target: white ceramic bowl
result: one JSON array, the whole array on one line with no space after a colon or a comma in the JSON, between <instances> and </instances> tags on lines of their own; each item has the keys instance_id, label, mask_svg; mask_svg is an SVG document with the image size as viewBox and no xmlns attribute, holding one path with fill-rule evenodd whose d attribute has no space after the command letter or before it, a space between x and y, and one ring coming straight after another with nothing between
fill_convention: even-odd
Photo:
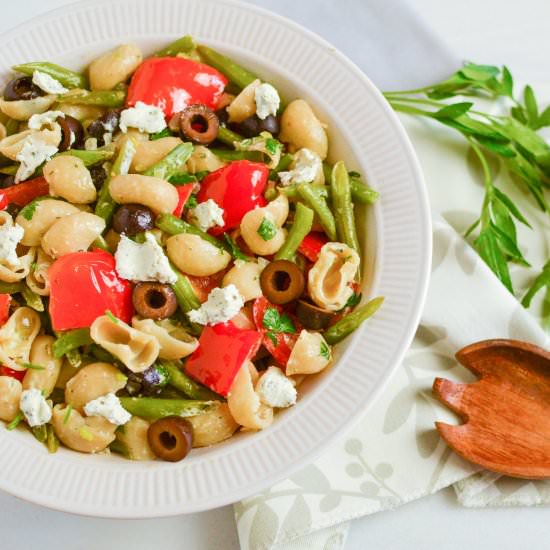
<instances>
[{"instance_id":1,"label":"white ceramic bowl","mask_svg":"<svg viewBox=\"0 0 550 550\"><path fill-rule=\"evenodd\" d=\"M273 426L264 432L242 434L218 446L193 451L182 463L132 462L113 456L84 455L64 449L52 456L25 431L8 432L0 428L0 488L30 501L64 511L104 517L131 518L165 516L213 508L246 497L278 481L309 462L366 410L400 361L416 329L427 286L431 252L430 214L421 172L408 138L394 113L368 78L352 63L324 40L290 21L247 4L220 0L92 0L61 9L28 22L0 38L0 86L9 78L12 64L46 59L78 70L101 52L124 41L138 41L146 54L187 33L229 54L277 86L287 98L300 97L308 99L329 127L332 160L343 158L350 169L360 170L383 197L361 222L364 246L366 282L363 291L366 296L385 295L386 301L375 317L340 348L335 366L302 386L298 405L278 415Z\"/></svg>"}]
</instances>

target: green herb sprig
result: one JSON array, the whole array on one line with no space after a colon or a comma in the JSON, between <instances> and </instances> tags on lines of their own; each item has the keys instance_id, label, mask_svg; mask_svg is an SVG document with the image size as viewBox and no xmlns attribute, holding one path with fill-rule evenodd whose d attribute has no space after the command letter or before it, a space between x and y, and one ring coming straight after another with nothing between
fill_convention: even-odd
<instances>
[{"instance_id":1,"label":"green herb sprig","mask_svg":"<svg viewBox=\"0 0 550 550\"><path fill-rule=\"evenodd\" d=\"M468 63L443 82L417 89L383 93L396 112L429 118L459 132L470 145L482 169L485 194L478 219L467 230L465 236L471 236L472 244L482 258L510 292L514 293L509 264L513 263L529 267L518 242L516 227L517 221L531 228L529 221L510 197L502 189L498 188L491 172L489 160L490 156L497 156L514 183L528 191L534 201L542 211L550 214L550 208L545 191L550 185L550 147L536 131L550 125L550 106L540 111L534 91L529 85L525 87L521 98L514 97L514 80L508 68ZM503 97L509 98L511 105L509 112L503 115L496 115L476 109L473 102L463 100L469 98L493 100ZM548 263L523 300L524 305L528 307L534 294L543 287L550 288L550 267ZM458 102L448 103L443 101L452 98L459 98Z\"/></svg>"}]
</instances>

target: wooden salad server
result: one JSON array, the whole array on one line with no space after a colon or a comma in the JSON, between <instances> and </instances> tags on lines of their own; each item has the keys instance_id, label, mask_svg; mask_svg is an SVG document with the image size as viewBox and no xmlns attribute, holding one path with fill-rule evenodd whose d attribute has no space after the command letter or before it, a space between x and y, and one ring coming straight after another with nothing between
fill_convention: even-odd
<instances>
[{"instance_id":1,"label":"wooden salad server","mask_svg":"<svg viewBox=\"0 0 550 550\"><path fill-rule=\"evenodd\" d=\"M439 378L434 381L433 389L437 397L464 420L463 425L452 425L436 421L436 426L441 436L453 450L465 459L492 471L519 478L538 479L550 477L550 353L534 345L519 341L503 339L481 341L457 351L456 359L481 379L471 384L462 384Z\"/></svg>"}]
</instances>

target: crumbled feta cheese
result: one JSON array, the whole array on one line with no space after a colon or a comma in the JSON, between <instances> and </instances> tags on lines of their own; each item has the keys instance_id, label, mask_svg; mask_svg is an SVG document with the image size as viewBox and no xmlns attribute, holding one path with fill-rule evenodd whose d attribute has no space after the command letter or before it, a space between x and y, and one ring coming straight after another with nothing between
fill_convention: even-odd
<instances>
[{"instance_id":1,"label":"crumbled feta cheese","mask_svg":"<svg viewBox=\"0 0 550 550\"><path fill-rule=\"evenodd\" d=\"M262 374L257 383L256 388L256 392L259 397L261 402L273 408L284 408L292 406L296 403L297 396L297 392L291 379L285 376L282 370L275 366L271 366Z\"/></svg>"},{"instance_id":2,"label":"crumbled feta cheese","mask_svg":"<svg viewBox=\"0 0 550 550\"><path fill-rule=\"evenodd\" d=\"M20 399L20 409L30 427L40 426L50 421L52 416L51 408L40 390L36 388L32 388L22 392Z\"/></svg>"},{"instance_id":3,"label":"crumbled feta cheese","mask_svg":"<svg viewBox=\"0 0 550 550\"><path fill-rule=\"evenodd\" d=\"M322 167L322 162L319 156L312 151L306 148L302 148L295 154L293 168L289 171L279 173L279 178L283 187L294 183L304 183L314 181Z\"/></svg>"},{"instance_id":4,"label":"crumbled feta cheese","mask_svg":"<svg viewBox=\"0 0 550 550\"><path fill-rule=\"evenodd\" d=\"M45 126L50 126L59 118L65 118L65 113L58 111L49 111L39 114L33 114L29 120L28 125L29 129L37 130L41 130Z\"/></svg>"},{"instance_id":5,"label":"crumbled feta cheese","mask_svg":"<svg viewBox=\"0 0 550 550\"><path fill-rule=\"evenodd\" d=\"M209 293L207 301L203 303L199 309L192 310L188 312L189 319L194 322L204 325L214 325L220 323L227 322L237 315L244 304L244 300L242 296L235 285L230 284L222 288L215 288Z\"/></svg>"},{"instance_id":6,"label":"crumbled feta cheese","mask_svg":"<svg viewBox=\"0 0 550 550\"><path fill-rule=\"evenodd\" d=\"M16 250L17 246L24 236L24 229L18 224L5 223L0 226L0 262L15 268L19 266L19 261Z\"/></svg>"},{"instance_id":7,"label":"crumbled feta cheese","mask_svg":"<svg viewBox=\"0 0 550 550\"><path fill-rule=\"evenodd\" d=\"M142 102L138 101L134 107L123 110L120 116L120 121L119 125L122 132L127 132L128 127L138 128L141 132L152 133L156 133L161 131L167 126L166 123L164 113L161 109L155 106L148 105Z\"/></svg>"},{"instance_id":8,"label":"crumbled feta cheese","mask_svg":"<svg viewBox=\"0 0 550 550\"><path fill-rule=\"evenodd\" d=\"M269 115L276 115L280 104L280 98L276 89L271 85L267 83L263 83L255 89L256 115L262 120L266 119Z\"/></svg>"},{"instance_id":9,"label":"crumbled feta cheese","mask_svg":"<svg viewBox=\"0 0 550 550\"><path fill-rule=\"evenodd\" d=\"M112 132L105 132L103 135L104 144L107 145L111 144L112 142L113 135Z\"/></svg>"},{"instance_id":10,"label":"crumbled feta cheese","mask_svg":"<svg viewBox=\"0 0 550 550\"><path fill-rule=\"evenodd\" d=\"M215 226L223 226L225 222L223 218L224 210L218 206L214 200L208 198L208 200L199 204L195 208L191 210L191 215L194 222L203 232Z\"/></svg>"},{"instance_id":11,"label":"crumbled feta cheese","mask_svg":"<svg viewBox=\"0 0 550 550\"><path fill-rule=\"evenodd\" d=\"M219 76L207 73L198 72L194 77L193 80L202 86L207 87L212 87L214 86L220 89L225 88L224 83Z\"/></svg>"},{"instance_id":12,"label":"crumbled feta cheese","mask_svg":"<svg viewBox=\"0 0 550 550\"><path fill-rule=\"evenodd\" d=\"M42 90L48 94L63 94L69 91L63 85L59 81L47 74L40 71L34 70L32 77L32 82Z\"/></svg>"},{"instance_id":13,"label":"crumbled feta cheese","mask_svg":"<svg viewBox=\"0 0 550 550\"><path fill-rule=\"evenodd\" d=\"M116 265L116 269L120 277L130 280L139 281L157 281L163 283L172 284L177 281L177 277L170 266L169 262L162 249L152 234L146 233L146 241L143 243L136 243L122 234L115 255Z\"/></svg>"},{"instance_id":14,"label":"crumbled feta cheese","mask_svg":"<svg viewBox=\"0 0 550 550\"><path fill-rule=\"evenodd\" d=\"M57 147L44 143L39 137L31 135L25 139L20 152L16 155L16 159L20 164L15 176L15 182L18 183L30 177L40 165L49 160L57 153L58 149Z\"/></svg>"},{"instance_id":15,"label":"crumbled feta cheese","mask_svg":"<svg viewBox=\"0 0 550 550\"><path fill-rule=\"evenodd\" d=\"M122 406L119 398L113 393L109 393L90 401L84 406L84 411L87 416L97 416L105 418L110 422L118 426L126 424L131 418L131 414L126 411Z\"/></svg>"},{"instance_id":16,"label":"crumbled feta cheese","mask_svg":"<svg viewBox=\"0 0 550 550\"><path fill-rule=\"evenodd\" d=\"M85 140L84 145L85 150L89 151L96 150L97 150L98 146L97 139L98 138L90 137Z\"/></svg>"}]
</instances>

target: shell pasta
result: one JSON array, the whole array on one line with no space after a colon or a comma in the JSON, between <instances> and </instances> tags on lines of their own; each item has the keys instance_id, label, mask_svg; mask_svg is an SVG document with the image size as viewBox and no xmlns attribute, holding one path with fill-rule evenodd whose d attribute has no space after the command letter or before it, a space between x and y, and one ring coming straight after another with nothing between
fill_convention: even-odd
<instances>
[{"instance_id":1,"label":"shell pasta","mask_svg":"<svg viewBox=\"0 0 550 550\"><path fill-rule=\"evenodd\" d=\"M276 85L188 36L155 53L143 52L138 44L120 44L77 71L44 61L18 65L0 100L0 153L4 159L0 172L0 416L8 429L27 429L52 452L61 444L78 453L116 453L132 460L180 461L194 448L215 445L242 431L267 430L277 419L278 410L294 406L301 397L303 379L331 368L333 348L374 312L383 301L379 297L362 305L362 236L357 234L356 221L378 194L333 154L328 127L317 107L301 97L281 97Z\"/></svg>"}]
</instances>

